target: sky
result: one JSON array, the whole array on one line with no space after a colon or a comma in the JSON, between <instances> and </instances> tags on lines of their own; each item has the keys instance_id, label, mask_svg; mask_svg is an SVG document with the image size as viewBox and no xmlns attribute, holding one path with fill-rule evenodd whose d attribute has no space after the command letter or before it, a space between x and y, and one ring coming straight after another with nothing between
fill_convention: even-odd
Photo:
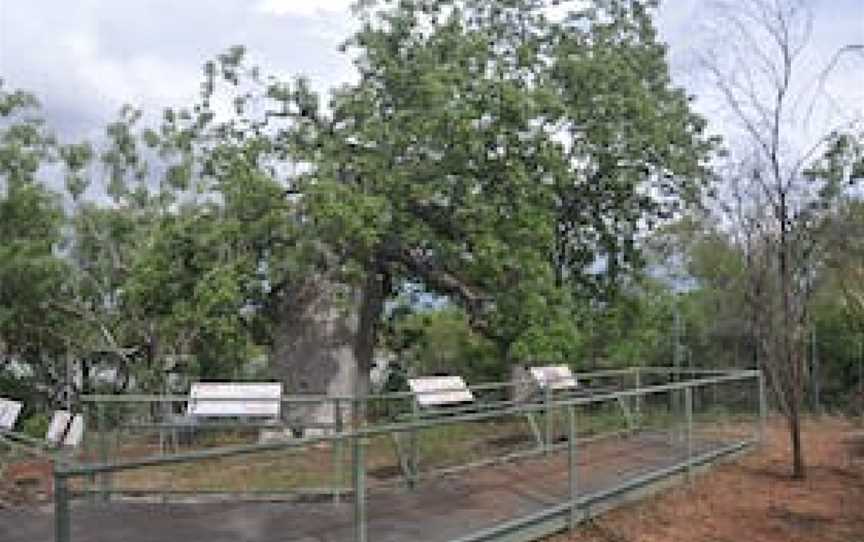
<instances>
[{"instance_id":1,"label":"sky","mask_svg":"<svg viewBox=\"0 0 864 542\"><path fill-rule=\"evenodd\" d=\"M271 72L286 76L305 74L320 92L355 78L350 61L337 47L350 34L354 25L348 7L352 0L0 0L0 75L9 87L26 89L38 95L49 123L65 138L97 137L125 102L153 111L190 102L197 92L203 63L234 44L246 44L253 58ZM728 128L728 121L718 106L694 59L705 44L706 0L664 0L656 21L668 46L674 81L699 97L695 104L720 133ZM864 43L864 0L808 0L814 17L812 48L807 54L811 79L837 48L849 43ZM840 107L864 113L864 62L844 62L824 87Z\"/></svg>"}]
</instances>

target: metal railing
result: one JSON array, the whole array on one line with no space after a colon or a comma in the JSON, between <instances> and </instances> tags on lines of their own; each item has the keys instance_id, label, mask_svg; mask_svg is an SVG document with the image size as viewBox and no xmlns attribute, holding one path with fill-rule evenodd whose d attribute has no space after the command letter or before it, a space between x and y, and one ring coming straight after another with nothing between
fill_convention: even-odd
<instances>
[{"instance_id":1,"label":"metal railing","mask_svg":"<svg viewBox=\"0 0 864 542\"><path fill-rule=\"evenodd\" d=\"M315 488L330 495L334 505L345 505L350 498L353 508L354 542L369 541L368 491L382 489L387 483L369 481L369 450L383 438L412 443L410 457L402 462L414 467L401 470L407 484L411 489L433 478L522 458L566 454L567 493L559 503L525 516L465 535L458 540L494 540L520 529L545 524L547 529L575 528L580 519L580 512L593 503L679 472L691 475L695 466L744 448L762 439L766 411L764 382L759 371L676 370L663 368L636 368L575 375L581 383L612 378L613 384L590 387L591 393L565 394L544 393L529 400L516 400L506 392L521 383L493 383L470 387L479 397L488 396L488 401L457 409L439 411L420 416L415 409L392 409L406 416L359 417L360 412L374 413L375 403L391 406L416 399L416 393L402 392L357 398L345 396L287 397L282 400L287 405L330 403L336 416L331 432L285 441L239 444L174 453L160 453L132 458L108 456L108 433L123 424L115 419L113 429L108 426L109 405L132 404L187 403L190 398L175 396L91 396L84 399L97 409L96 440L100 447L99 454L85 453L83 462L55 462L54 478L56 542L71 542L72 499L83 496L100 496L103 502L124 491L112 487L112 476L141 469L164 468L237 458L251 459L266 454L299 454L329 446L332 457L331 487ZM593 440L656 430L673 439L684 458L592 493L580 490L579 455ZM469 424L472 433L485 423L496 423L495 428L515 426L516 420L538 418L543 428L535 442L517 450L478 459L459 456L454 465L429 459L430 467L421 473L418 466L418 435ZM729 411L722 403L723 386L741 384L749 387L731 390L732 400L744 403ZM696 449L708 433L718 444L710 449ZM720 438L713 435L723 429L721 421L733 429L732 438ZM450 434L435 449L448 452ZM350 484L344 481L347 462L350 466ZM86 480L78 487L72 487L75 480ZM756 422L749 430L740 430L751 422ZM744 422L730 423L737 415ZM350 451L350 460L344 461L345 453Z\"/></svg>"}]
</instances>

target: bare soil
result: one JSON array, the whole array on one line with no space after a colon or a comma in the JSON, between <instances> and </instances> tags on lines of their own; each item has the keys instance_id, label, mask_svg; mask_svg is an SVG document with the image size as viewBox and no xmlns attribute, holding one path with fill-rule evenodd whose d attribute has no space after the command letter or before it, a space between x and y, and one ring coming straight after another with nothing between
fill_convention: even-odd
<instances>
[{"instance_id":1,"label":"bare soil","mask_svg":"<svg viewBox=\"0 0 864 542\"><path fill-rule=\"evenodd\" d=\"M553 537L548 542L857 542L864 541L864 427L845 419L821 418L808 420L804 427L805 457L808 467L806 480L791 480L788 435L781 420L771 420L765 447L734 462L717 466L696 478L694 484L679 487L641 502L615 510L589 523L573 535Z\"/></svg>"},{"instance_id":2,"label":"bare soil","mask_svg":"<svg viewBox=\"0 0 864 542\"><path fill-rule=\"evenodd\" d=\"M51 500L53 496L53 466L50 461L32 459L19 461L6 466L0 464L0 504L0 508L11 506L30 505Z\"/></svg>"}]
</instances>

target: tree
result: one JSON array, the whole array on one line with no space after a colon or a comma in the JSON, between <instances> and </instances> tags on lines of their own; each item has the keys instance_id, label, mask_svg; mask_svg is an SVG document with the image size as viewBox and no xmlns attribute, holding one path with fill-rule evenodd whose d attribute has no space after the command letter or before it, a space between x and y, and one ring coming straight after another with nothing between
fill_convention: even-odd
<instances>
[{"instance_id":1,"label":"tree","mask_svg":"<svg viewBox=\"0 0 864 542\"><path fill-rule=\"evenodd\" d=\"M357 355L363 365L368 359L384 296L399 279L417 280L431 290L451 297L464 308L473 327L496 343L504 359L533 356L554 329L564 344L579 341L572 324L576 297L601 274L588 271L599 262L613 278L628 260L635 262L640 225L663 220L686 198L698 192L711 142L701 134L705 123L690 112L685 95L670 86L662 45L657 43L647 3L607 2L554 23L546 17L543 2L427 1L378 7L373 1L360 11L364 26L349 43L355 50L361 82L334 95L332 117L320 119L319 138L300 159L316 164L308 178L308 194L323 235L358 265L365 279Z\"/></svg>"},{"instance_id":2,"label":"tree","mask_svg":"<svg viewBox=\"0 0 864 542\"><path fill-rule=\"evenodd\" d=\"M279 193L266 208L245 216L247 227L271 208L280 210L282 231L275 235L244 235L244 245L257 247L244 262L244 277L265 270L260 297L249 305L267 320L272 354L291 365L292 351L330 363L331 355L349 342L361 376L368 373L386 301L407 280L460 304L473 328L495 343L502 359L533 358L563 359L578 338L577 304L613 286L629 265L638 266L638 238L643 225L668 219L686 201L694 198L706 179L705 160L713 142L703 135L704 122L691 113L686 95L671 86L662 46L651 23L650 3L611 2L555 23L545 15L544 2L520 1L506 6L494 1L441 1L360 4L361 29L348 43L356 58L361 81L337 90L326 110L302 78L289 82L263 77L260 69L246 65L242 48L234 48L206 66L201 101L189 110L166 111L166 144L186 157L186 174L213 196L219 221L231 216L226 197L250 175L270 179ZM217 114L211 104L219 100L235 104L234 115ZM332 328L339 333L310 341L311 330Z\"/></svg>"},{"instance_id":3,"label":"tree","mask_svg":"<svg viewBox=\"0 0 864 542\"><path fill-rule=\"evenodd\" d=\"M327 364L346 354L355 361L361 395L379 336L386 300L410 282L449 299L463 311L472 329L494 345L502 363L520 359L568 360L581 339L581 306L612 296L624 277L640 266L639 245L645 228L669 219L698 194L707 180L706 161L714 142L704 135L705 122L690 111L687 96L671 84L661 43L651 22L653 2L605 1L555 21L541 1L427 0L412 2L359 2L360 30L348 42L360 73L359 81L336 90L326 108L301 77L286 83L246 64L242 47L235 47L206 64L200 99L189 107L166 111L158 129L138 129L141 113L128 107L107 129L108 142L101 150L82 144L62 147L72 205L69 295L54 304L81 325L83 343L144 351L149 365L167 355L193 355L208 362L204 374L229 372L227 359L247 356L250 345L265 344L286 367L300 355ZM102 191L111 202L97 205L86 199L90 190ZM304 389L305 381L290 381L292 388ZM233 112L215 105L233 104Z\"/></svg>"},{"instance_id":4,"label":"tree","mask_svg":"<svg viewBox=\"0 0 864 542\"><path fill-rule=\"evenodd\" d=\"M62 317L48 309L49 301L64 294L64 280L68 267L59 255L64 217L59 198L39 180L45 165L55 158L55 142L38 115L38 103L32 96L21 91L6 91L0 79L0 240L0 325L0 354L4 371L14 365L29 365L33 370L35 382L43 385L41 397L59 401L65 379L64 356L71 338L64 329Z\"/></svg>"},{"instance_id":5,"label":"tree","mask_svg":"<svg viewBox=\"0 0 864 542\"><path fill-rule=\"evenodd\" d=\"M716 11L724 46L706 55L704 64L727 107L743 130L742 147L751 148L742 167L732 171L720 206L726 218L738 230L733 234L744 255L749 278L748 299L761 353L760 362L767 373L780 409L788 421L792 452L793 477L804 478L805 468L800 429L800 413L806 380L805 363L809 303L820 261L816 229L826 210L830 208L839 193L837 180L813 175L808 169L826 146L831 134L816 137L802 146L793 142L793 136L803 130L804 115L795 108L800 96L796 79L811 30L811 18L804 3L796 0L757 0L744 4L719 3Z\"/></svg>"}]
</instances>

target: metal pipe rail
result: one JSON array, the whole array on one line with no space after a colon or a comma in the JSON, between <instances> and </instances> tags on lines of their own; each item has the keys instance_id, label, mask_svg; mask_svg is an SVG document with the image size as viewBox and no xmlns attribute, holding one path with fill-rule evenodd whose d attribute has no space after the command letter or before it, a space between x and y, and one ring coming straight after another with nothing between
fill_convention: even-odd
<instances>
[{"instance_id":1,"label":"metal pipe rail","mask_svg":"<svg viewBox=\"0 0 864 542\"><path fill-rule=\"evenodd\" d=\"M352 395L336 394L304 394L286 395L277 400L283 404L319 404L336 400L349 402L358 400L371 401L394 399L411 399L424 394L436 394L438 390L426 391L401 391L366 395L361 398ZM632 367L621 369L613 369L574 373L576 379L586 380L631 375L637 372L656 373L727 374L737 374L748 370L719 370L654 367ZM85 403L185 403L191 400L188 395L159 395L139 394L117 395L95 394L81 395L81 401ZM500 390L523 385L531 385L535 383L533 379L524 378L516 380L468 385L468 389L473 392ZM276 402L271 398L243 398L243 401ZM230 398L208 397L206 401L237 401L236 397Z\"/></svg>"},{"instance_id":2,"label":"metal pipe rail","mask_svg":"<svg viewBox=\"0 0 864 542\"><path fill-rule=\"evenodd\" d=\"M280 404L288 406L303 406L332 404L334 416L339 416L338 411L347 406L352 408L358 404L365 404L367 411L374 405L381 406L400 401L413 402L424 394L436 394L438 390L393 392L382 394L369 394L360 398L348 395L291 395L280 397ZM655 367L631 367L620 369L609 369L577 373L573 375L577 380L588 381L599 379L633 376L637 390L641 386L641 374L674 375L690 374L697 376L732 374L740 372L736 370L722 370ZM97 418L100 433L105 429L100 425L105 421L104 409L106 404L187 404L192 400L187 395L146 395L142 394L120 395L96 395L83 395L81 399L86 408L94 404L98 409ZM536 387L536 382L530 378L525 379L471 385L467 388L474 393L495 392L503 393L521 386ZM159 422L123 424L123 428L160 429L187 428L185 424ZM494 404L509 402L502 399L482 400L461 408L467 411L479 408L498 408ZM301 423L302 428L337 429L334 422ZM224 428L250 428L250 422L222 422ZM214 397L206 399L211 402L235 402L237 397L225 398ZM251 398L244 398L243 402L273 402L272 398ZM441 414L451 415L461 407L441 409ZM591 388L576 391L584 393L596 393ZM387 416L393 415L387 405ZM636 404L637 414L641 405ZM410 405L402 404L406 410ZM207 423L213 428L217 424ZM509 399L514 403L520 400Z\"/></svg>"},{"instance_id":3,"label":"metal pipe rail","mask_svg":"<svg viewBox=\"0 0 864 542\"><path fill-rule=\"evenodd\" d=\"M576 432L575 407L635 398L643 399L651 395L682 392L686 398L687 463L684 467L676 466L673 470L690 469L700 459L693 456L692 434L694 422L692 410L693 389L725 383L751 381L758 384L759 400L758 408L759 424L754 440L761 438L766 412L764 383L760 372L755 370L707 371L692 379L582 396L567 395L549 398L541 402L505 404L499 407L472 412L460 412L445 416L414 418L402 422L350 427L343 432L308 437L295 441L246 444L128 460L82 464L54 463L56 542L70 542L70 478L112 473L140 468L161 466L279 451L288 451L321 444L350 445L353 468L352 489L338 488L340 494L353 493L356 533L355 542L367 542L367 523L365 503L367 487L365 449L370 439L377 436L415 432L456 423L477 422L504 417L549 412L550 407L567 413L567 443L556 448L567 448L571 494L567 502L542 512L543 517L552 517L564 510L570 513L570 524L575 526L576 510L588 503L591 496L579 496L574 464L579 442ZM625 374L639 374L644 368L597 372L602 377ZM368 397L331 397L351 405L366 401ZM92 401L125 402L123 398L109 396L89 396ZM463 540L493 540L480 532ZM383 397L411 397L417 394L401 392ZM131 397L131 402L150 401L151 397ZM162 401L179 400L188 401L188 397L177 398L161 397ZM667 476L666 472L650 474L646 479ZM458 468L438 469L443 472L456 471ZM493 530L498 533L507 528L502 526ZM479 463L492 464L493 460Z\"/></svg>"},{"instance_id":4,"label":"metal pipe rail","mask_svg":"<svg viewBox=\"0 0 864 542\"><path fill-rule=\"evenodd\" d=\"M266 443L233 446L112 463L94 464L82 464L63 470L60 474L73 475L84 475L198 460L218 458L303 447L349 439L363 439L381 435L414 431L460 422L481 421L503 416L542 412L548 406L544 403L512 406L496 410L461 414L449 417L415 420L393 424L386 424L359 428L336 435L323 435L305 438L297 441ZM749 379L760 375L759 371L748 371L705 379L660 385L591 396L553 400L552 407L579 406L616 400L622 398L655 394L701 386Z\"/></svg>"}]
</instances>

